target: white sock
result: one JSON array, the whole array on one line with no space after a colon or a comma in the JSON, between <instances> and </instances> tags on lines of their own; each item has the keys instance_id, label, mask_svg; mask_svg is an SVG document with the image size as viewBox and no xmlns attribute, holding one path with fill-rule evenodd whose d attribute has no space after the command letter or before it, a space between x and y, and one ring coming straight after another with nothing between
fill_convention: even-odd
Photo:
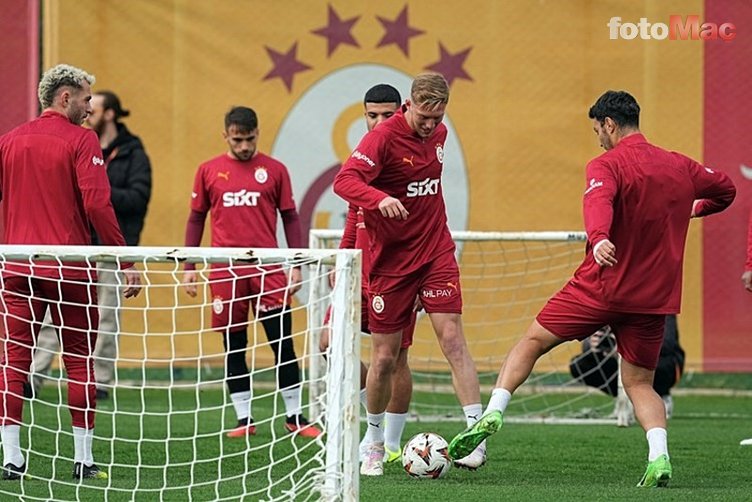
<instances>
[{"instance_id":1,"label":"white sock","mask_svg":"<svg viewBox=\"0 0 752 502\"><path fill-rule=\"evenodd\" d=\"M406 423L408 417L408 413L394 413L386 412L385 416L384 435L386 448L392 451L400 451L401 447L401 439Z\"/></svg>"},{"instance_id":2,"label":"white sock","mask_svg":"<svg viewBox=\"0 0 752 502\"><path fill-rule=\"evenodd\" d=\"M77 427L73 427L74 449L74 463L80 462L89 467L94 464L93 457L92 446L94 433L94 429L89 429Z\"/></svg>"},{"instance_id":3,"label":"white sock","mask_svg":"<svg viewBox=\"0 0 752 502\"><path fill-rule=\"evenodd\" d=\"M287 417L294 417L299 415L302 413L301 404L301 397L302 389L300 385L297 385L293 387L282 389L281 394L285 405Z\"/></svg>"},{"instance_id":4,"label":"white sock","mask_svg":"<svg viewBox=\"0 0 752 502\"><path fill-rule=\"evenodd\" d=\"M367 393L365 388L364 388L360 390L360 401L365 411L366 410L367 412Z\"/></svg>"},{"instance_id":5,"label":"white sock","mask_svg":"<svg viewBox=\"0 0 752 502\"><path fill-rule=\"evenodd\" d=\"M475 404L471 404L463 407L463 412L465 416L466 420L466 424L468 427L473 425L481 418L483 410L480 402Z\"/></svg>"},{"instance_id":6,"label":"white sock","mask_svg":"<svg viewBox=\"0 0 752 502\"><path fill-rule=\"evenodd\" d=\"M650 462L654 460L659 456L664 454L668 456L667 441L667 429L655 427L647 431L646 436L648 442L649 448L648 461Z\"/></svg>"},{"instance_id":7,"label":"white sock","mask_svg":"<svg viewBox=\"0 0 752 502\"><path fill-rule=\"evenodd\" d=\"M494 389L490 398L489 403L486 409L486 412L495 410L504 413L508 405L511 398L511 393L507 390L499 387Z\"/></svg>"},{"instance_id":8,"label":"white sock","mask_svg":"<svg viewBox=\"0 0 752 502\"><path fill-rule=\"evenodd\" d=\"M251 391L241 391L230 395L237 417L238 421L248 419L251 415Z\"/></svg>"},{"instance_id":9,"label":"white sock","mask_svg":"<svg viewBox=\"0 0 752 502\"><path fill-rule=\"evenodd\" d=\"M386 414L384 412L377 414L366 413L368 425L364 439L366 444L375 443L384 443L384 432L382 427L382 423Z\"/></svg>"},{"instance_id":10,"label":"white sock","mask_svg":"<svg viewBox=\"0 0 752 502\"><path fill-rule=\"evenodd\" d=\"M5 426L0 426L0 435L2 443L3 457L3 465L12 464L17 467L21 467L26 463L20 448L20 425L7 425Z\"/></svg>"}]
</instances>

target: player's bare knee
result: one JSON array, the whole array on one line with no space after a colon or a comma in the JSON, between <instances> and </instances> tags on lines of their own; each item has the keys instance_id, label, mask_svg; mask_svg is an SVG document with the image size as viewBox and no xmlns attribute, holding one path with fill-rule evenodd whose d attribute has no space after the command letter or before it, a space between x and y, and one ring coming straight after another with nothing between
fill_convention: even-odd
<instances>
[{"instance_id":1,"label":"player's bare knee","mask_svg":"<svg viewBox=\"0 0 752 502\"><path fill-rule=\"evenodd\" d=\"M368 371L373 372L376 377L380 377L393 373L396 367L396 357L391 353L387 351L382 351L378 353L374 353L371 359L371 365Z\"/></svg>"}]
</instances>

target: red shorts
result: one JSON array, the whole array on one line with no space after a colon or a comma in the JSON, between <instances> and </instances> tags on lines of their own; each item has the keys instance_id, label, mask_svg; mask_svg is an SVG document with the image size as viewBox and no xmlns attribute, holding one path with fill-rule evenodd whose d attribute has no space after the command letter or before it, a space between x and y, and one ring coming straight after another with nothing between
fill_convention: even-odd
<instances>
[{"instance_id":1,"label":"red shorts","mask_svg":"<svg viewBox=\"0 0 752 502\"><path fill-rule=\"evenodd\" d=\"M280 267L245 267L241 268L211 270L209 277L209 281L212 297L212 326L215 330L236 329L248 325L249 305L253 305L254 315L290 305L291 298L288 292L288 276Z\"/></svg>"},{"instance_id":2,"label":"red shorts","mask_svg":"<svg viewBox=\"0 0 752 502\"><path fill-rule=\"evenodd\" d=\"M541 325L558 337L567 340L583 340L605 325L610 325L617 339L617 350L625 360L635 365L649 369L656 369L664 334L665 314L647 314L611 312L606 309L584 305L572 291L572 287L568 284L548 301L536 318Z\"/></svg>"},{"instance_id":3,"label":"red shorts","mask_svg":"<svg viewBox=\"0 0 752 502\"><path fill-rule=\"evenodd\" d=\"M379 333L392 333L406 328L410 325L416 297L420 293L420 298L426 313L462 313L462 299L458 266L453 252L448 252L425 264L414 272L400 277L371 275L369 283L369 325L372 332Z\"/></svg>"},{"instance_id":4,"label":"red shorts","mask_svg":"<svg viewBox=\"0 0 752 502\"><path fill-rule=\"evenodd\" d=\"M407 327L403 329L402 334L401 349L407 349L412 345L417 319L417 313L413 312L410 323ZM369 303L367 294L364 290L364 295L362 300L361 317L361 331L370 334L368 318L370 309L368 307ZM324 322L324 326L330 326L332 311L332 306L330 305L325 315Z\"/></svg>"}]
</instances>

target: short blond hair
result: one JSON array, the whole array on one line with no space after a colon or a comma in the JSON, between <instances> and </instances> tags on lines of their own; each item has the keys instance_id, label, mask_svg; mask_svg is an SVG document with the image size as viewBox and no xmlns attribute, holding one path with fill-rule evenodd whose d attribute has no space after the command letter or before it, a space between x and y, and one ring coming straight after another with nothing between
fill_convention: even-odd
<instances>
[{"instance_id":1,"label":"short blond hair","mask_svg":"<svg viewBox=\"0 0 752 502\"><path fill-rule=\"evenodd\" d=\"M38 97L40 104L43 109L49 108L53 103L55 96L62 87L71 87L77 89L82 89L85 81L92 86L96 80L94 76L79 68L65 64L60 64L44 72L38 86Z\"/></svg>"},{"instance_id":2,"label":"short blond hair","mask_svg":"<svg viewBox=\"0 0 752 502\"><path fill-rule=\"evenodd\" d=\"M411 91L411 100L416 105L429 110L432 110L440 106L448 104L449 98L449 86L446 80L441 74L435 73L423 73L416 76L412 84Z\"/></svg>"}]
</instances>

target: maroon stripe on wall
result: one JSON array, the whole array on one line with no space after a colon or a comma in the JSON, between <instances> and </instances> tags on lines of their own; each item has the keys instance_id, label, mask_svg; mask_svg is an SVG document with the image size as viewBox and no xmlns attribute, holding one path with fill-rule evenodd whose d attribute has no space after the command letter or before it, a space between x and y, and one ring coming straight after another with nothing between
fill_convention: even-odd
<instances>
[{"instance_id":1,"label":"maroon stripe on wall","mask_svg":"<svg viewBox=\"0 0 752 502\"><path fill-rule=\"evenodd\" d=\"M719 24L729 22L736 26L736 37L731 41L705 41L704 46L704 161L707 166L717 168L729 174L737 186L737 198L733 205L723 213L707 218L703 225L703 366L706 371L752 371L752 294L743 290L740 279L745 261L747 224L752 206L752 180L744 176L743 165L752 168L752 128L749 121L752 105L752 4L745 0L705 0L705 21ZM693 43L678 41L671 43Z\"/></svg>"},{"instance_id":2,"label":"maroon stripe on wall","mask_svg":"<svg viewBox=\"0 0 752 502\"><path fill-rule=\"evenodd\" d=\"M0 94L0 135L37 115L36 87L39 74L39 4L37 0L0 0L0 73L3 77L3 88Z\"/></svg>"}]
</instances>

